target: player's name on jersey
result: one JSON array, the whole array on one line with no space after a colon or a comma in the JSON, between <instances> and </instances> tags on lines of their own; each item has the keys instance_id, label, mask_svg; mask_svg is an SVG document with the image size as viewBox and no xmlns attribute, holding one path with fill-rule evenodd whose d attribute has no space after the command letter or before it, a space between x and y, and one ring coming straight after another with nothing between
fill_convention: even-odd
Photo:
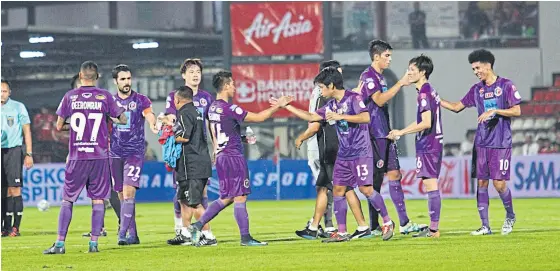
<instances>
[{"instance_id":1,"label":"player's name on jersey","mask_svg":"<svg viewBox=\"0 0 560 271\"><path fill-rule=\"evenodd\" d=\"M72 109L83 110L101 110L102 106L102 102L86 101L75 101L71 103L71 107Z\"/></svg>"}]
</instances>

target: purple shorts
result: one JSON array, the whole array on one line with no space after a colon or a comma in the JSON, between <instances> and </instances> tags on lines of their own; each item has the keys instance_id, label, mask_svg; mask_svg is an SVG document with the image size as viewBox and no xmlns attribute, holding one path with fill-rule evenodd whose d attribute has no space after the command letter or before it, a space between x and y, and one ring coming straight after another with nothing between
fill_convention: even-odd
<instances>
[{"instance_id":1,"label":"purple shorts","mask_svg":"<svg viewBox=\"0 0 560 271\"><path fill-rule=\"evenodd\" d=\"M476 164L477 178L480 180L503 180L507 181L510 180L511 148L504 149L480 147L476 147Z\"/></svg>"},{"instance_id":2,"label":"purple shorts","mask_svg":"<svg viewBox=\"0 0 560 271\"><path fill-rule=\"evenodd\" d=\"M251 193L250 183L247 164L245 158L242 156L218 156L216 159L216 168L219 181L220 198L223 199L246 195Z\"/></svg>"},{"instance_id":3,"label":"purple shorts","mask_svg":"<svg viewBox=\"0 0 560 271\"><path fill-rule=\"evenodd\" d=\"M379 172L385 173L394 170L400 170L400 165L399 163L396 144L392 141L388 139L384 138L372 138L372 147L374 156L375 170Z\"/></svg>"},{"instance_id":4,"label":"purple shorts","mask_svg":"<svg viewBox=\"0 0 560 271\"><path fill-rule=\"evenodd\" d=\"M343 160L337 159L334 166L333 175L333 186L343 186L350 187L354 188L373 184L373 161L371 157L361 157L351 160Z\"/></svg>"},{"instance_id":5,"label":"purple shorts","mask_svg":"<svg viewBox=\"0 0 560 271\"><path fill-rule=\"evenodd\" d=\"M416 159L416 178L430 179L435 178L435 179L439 178L442 160L442 152L438 152L434 153L418 153Z\"/></svg>"},{"instance_id":6,"label":"purple shorts","mask_svg":"<svg viewBox=\"0 0 560 271\"><path fill-rule=\"evenodd\" d=\"M123 192L123 185L132 186L139 189L139 183L143 166L144 157L136 156L131 156L124 158L111 158L111 174L113 186L114 191L119 192Z\"/></svg>"},{"instance_id":7,"label":"purple shorts","mask_svg":"<svg viewBox=\"0 0 560 271\"><path fill-rule=\"evenodd\" d=\"M107 199L110 194L110 188L111 184L110 177L110 172L109 159L98 159L94 160L69 160L66 165L66 169L65 180L63 188L63 199L70 202L75 202L79 196L84 187L86 186L88 197L94 200L98 200Z\"/></svg>"}]
</instances>

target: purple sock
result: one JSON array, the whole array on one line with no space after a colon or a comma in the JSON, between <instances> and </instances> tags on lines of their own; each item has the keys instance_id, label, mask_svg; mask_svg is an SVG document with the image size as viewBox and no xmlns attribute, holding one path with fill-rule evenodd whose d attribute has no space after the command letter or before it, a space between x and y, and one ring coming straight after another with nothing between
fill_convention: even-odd
<instances>
[{"instance_id":1,"label":"purple sock","mask_svg":"<svg viewBox=\"0 0 560 271\"><path fill-rule=\"evenodd\" d=\"M60 214L59 212L58 232L58 236L57 241L65 241L65 239L72 217L72 211L73 203L71 202L63 201L61 205Z\"/></svg>"},{"instance_id":2,"label":"purple sock","mask_svg":"<svg viewBox=\"0 0 560 271\"><path fill-rule=\"evenodd\" d=\"M137 229L135 215L135 210L134 208L134 213L128 229L130 237L137 237Z\"/></svg>"},{"instance_id":3,"label":"purple sock","mask_svg":"<svg viewBox=\"0 0 560 271\"><path fill-rule=\"evenodd\" d=\"M376 191L374 190L372 195L368 198L368 200L374 207L379 213L382 218L384 223L391 221L390 217L389 217L387 209L382 196Z\"/></svg>"},{"instance_id":4,"label":"purple sock","mask_svg":"<svg viewBox=\"0 0 560 271\"><path fill-rule=\"evenodd\" d=\"M247 210L246 206L246 202L244 203L235 203L234 206L234 215L238 225L240 232L241 237L249 235L249 222Z\"/></svg>"},{"instance_id":5,"label":"purple sock","mask_svg":"<svg viewBox=\"0 0 560 271\"><path fill-rule=\"evenodd\" d=\"M104 204L93 204L92 211L92 217L91 221L92 225L91 232L91 241L97 241L101 231L104 220L104 216L105 210Z\"/></svg>"},{"instance_id":6,"label":"purple sock","mask_svg":"<svg viewBox=\"0 0 560 271\"><path fill-rule=\"evenodd\" d=\"M515 214L513 210L513 206L512 199L511 190L507 187L506 186L506 191L503 193L501 193L499 194L501 198L505 209L506 209L507 217L512 219L515 218Z\"/></svg>"},{"instance_id":7,"label":"purple sock","mask_svg":"<svg viewBox=\"0 0 560 271\"><path fill-rule=\"evenodd\" d=\"M127 229L128 230L134 215L135 204L135 200L133 198L131 199L126 199L122 201L121 210L121 219L120 230L118 235L119 239L123 239L126 238Z\"/></svg>"},{"instance_id":8,"label":"purple sock","mask_svg":"<svg viewBox=\"0 0 560 271\"><path fill-rule=\"evenodd\" d=\"M430 229L434 231L437 231L439 227L439 223L441 208L441 199L439 190L435 190L433 191L429 191L428 194L428 206L430 218Z\"/></svg>"},{"instance_id":9,"label":"purple sock","mask_svg":"<svg viewBox=\"0 0 560 271\"><path fill-rule=\"evenodd\" d=\"M342 233L346 233L347 231L346 227L347 211L347 204L345 196L334 196L333 199L334 208L334 212L337 222L338 228L338 232Z\"/></svg>"},{"instance_id":10,"label":"purple sock","mask_svg":"<svg viewBox=\"0 0 560 271\"><path fill-rule=\"evenodd\" d=\"M181 218L181 209L179 201L177 200L177 196L176 193L173 199L174 206L174 210L175 216L177 218Z\"/></svg>"},{"instance_id":11,"label":"purple sock","mask_svg":"<svg viewBox=\"0 0 560 271\"><path fill-rule=\"evenodd\" d=\"M477 205L479 213L480 218L483 226L489 227L488 213L489 201L488 188L486 187L478 187L477 196Z\"/></svg>"},{"instance_id":12,"label":"purple sock","mask_svg":"<svg viewBox=\"0 0 560 271\"><path fill-rule=\"evenodd\" d=\"M208 207L208 197L203 197L202 200L202 205L204 208L205 209L209 208Z\"/></svg>"},{"instance_id":13,"label":"purple sock","mask_svg":"<svg viewBox=\"0 0 560 271\"><path fill-rule=\"evenodd\" d=\"M389 182L389 189L391 198L393 202L398 213L400 224L400 226L404 226L409 223L409 219L407 215L406 207L404 199L405 199L404 194L400 180L392 181L391 179Z\"/></svg>"},{"instance_id":14,"label":"purple sock","mask_svg":"<svg viewBox=\"0 0 560 271\"><path fill-rule=\"evenodd\" d=\"M221 200L218 199L211 204L209 206L203 214L199 221L196 223L200 223L200 228L206 224L210 221L220 212L226 207Z\"/></svg>"}]
</instances>

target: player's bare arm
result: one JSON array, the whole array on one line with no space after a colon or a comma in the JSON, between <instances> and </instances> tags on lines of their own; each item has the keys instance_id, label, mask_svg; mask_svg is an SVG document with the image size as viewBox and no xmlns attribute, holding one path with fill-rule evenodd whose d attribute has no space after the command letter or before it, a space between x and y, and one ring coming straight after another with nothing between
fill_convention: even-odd
<instances>
[{"instance_id":1,"label":"player's bare arm","mask_svg":"<svg viewBox=\"0 0 560 271\"><path fill-rule=\"evenodd\" d=\"M466 108L465 107L461 101L455 102L450 102L443 99L441 99L441 101L440 105L446 109L456 113L462 112L461 111Z\"/></svg>"},{"instance_id":2,"label":"player's bare arm","mask_svg":"<svg viewBox=\"0 0 560 271\"><path fill-rule=\"evenodd\" d=\"M392 87L387 91L383 93L380 91L378 91L371 95L371 99L379 106L381 107L383 106L396 95L403 86L407 86L411 84L410 83L408 79L407 73L405 73L401 79Z\"/></svg>"},{"instance_id":3,"label":"player's bare arm","mask_svg":"<svg viewBox=\"0 0 560 271\"><path fill-rule=\"evenodd\" d=\"M59 131L68 131L69 129L69 124L65 123L65 119L59 116L58 116L56 125L56 129Z\"/></svg>"},{"instance_id":4,"label":"player's bare arm","mask_svg":"<svg viewBox=\"0 0 560 271\"><path fill-rule=\"evenodd\" d=\"M178 143L188 143L189 141L189 139L188 138L184 138L180 136L178 136L175 138L175 142Z\"/></svg>"},{"instance_id":5,"label":"player's bare arm","mask_svg":"<svg viewBox=\"0 0 560 271\"><path fill-rule=\"evenodd\" d=\"M125 114L124 113L122 114L116 119L113 121L117 124L126 124L128 120Z\"/></svg>"},{"instance_id":6,"label":"player's bare arm","mask_svg":"<svg viewBox=\"0 0 560 271\"><path fill-rule=\"evenodd\" d=\"M359 124L369 124L370 122L370 116L369 112L362 112L358 114L354 115L346 115L338 114L334 112L331 111L326 113L326 119L327 121L336 120L334 121L342 120L346 120L347 122Z\"/></svg>"},{"instance_id":7,"label":"player's bare arm","mask_svg":"<svg viewBox=\"0 0 560 271\"><path fill-rule=\"evenodd\" d=\"M22 127L26 149L26 154L31 154L32 152L32 144L31 129L30 124L24 124ZM34 166L33 165L33 160L32 156L28 155L26 155L24 159L24 166L28 169L29 169Z\"/></svg>"},{"instance_id":8,"label":"player's bare arm","mask_svg":"<svg viewBox=\"0 0 560 271\"><path fill-rule=\"evenodd\" d=\"M518 117L522 114L521 113L520 105L516 105L508 109L496 109L487 111L480 115L478 119L478 123L481 123L486 121L491 118L494 114L500 115L506 117Z\"/></svg>"},{"instance_id":9,"label":"player's bare arm","mask_svg":"<svg viewBox=\"0 0 560 271\"><path fill-rule=\"evenodd\" d=\"M299 150L303 142L304 141L308 139L314 135L319 131L320 127L320 123L318 122L312 122L308 124L308 128L296 138L295 143L295 147Z\"/></svg>"},{"instance_id":10,"label":"player's bare arm","mask_svg":"<svg viewBox=\"0 0 560 271\"><path fill-rule=\"evenodd\" d=\"M432 120L432 114L429 110L422 113L422 121L419 123L414 122L404 129L400 130L392 130L387 137L392 140L394 140L398 137L408 134L410 134L420 132L430 128L432 124L431 122Z\"/></svg>"},{"instance_id":11,"label":"player's bare arm","mask_svg":"<svg viewBox=\"0 0 560 271\"><path fill-rule=\"evenodd\" d=\"M285 106L290 103L293 99L292 97L283 96L278 99L276 104L272 105L271 107L260 112L255 114L256 113L249 112L245 118L246 123L247 122L262 122L268 119L269 118L282 107Z\"/></svg>"},{"instance_id":12,"label":"player's bare arm","mask_svg":"<svg viewBox=\"0 0 560 271\"><path fill-rule=\"evenodd\" d=\"M150 130L154 133L156 134L158 133L157 124L156 126L157 119L151 108L147 108L149 109L144 110L143 114L146 120L150 126Z\"/></svg>"},{"instance_id":13,"label":"player's bare arm","mask_svg":"<svg viewBox=\"0 0 560 271\"><path fill-rule=\"evenodd\" d=\"M322 120L324 119L316 113L310 113L307 111L302 110L295 107L291 105L286 105L288 106L283 107L298 117L309 122L318 122Z\"/></svg>"}]
</instances>

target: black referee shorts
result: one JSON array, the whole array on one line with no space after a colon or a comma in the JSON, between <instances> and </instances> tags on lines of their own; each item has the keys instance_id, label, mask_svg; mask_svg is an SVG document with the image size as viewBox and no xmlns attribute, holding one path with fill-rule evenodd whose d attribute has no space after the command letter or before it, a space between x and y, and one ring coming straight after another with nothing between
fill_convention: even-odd
<instances>
[{"instance_id":1,"label":"black referee shorts","mask_svg":"<svg viewBox=\"0 0 560 271\"><path fill-rule=\"evenodd\" d=\"M1 162L2 182L2 186L13 187L21 187L23 183L22 184L23 161L23 154L21 146L17 146L12 148L1 148L2 155Z\"/></svg>"},{"instance_id":2,"label":"black referee shorts","mask_svg":"<svg viewBox=\"0 0 560 271\"><path fill-rule=\"evenodd\" d=\"M193 179L185 181L179 181L178 183L179 185L177 191L177 199L190 207L195 207L202 204L203 192L208 180L207 178L205 179Z\"/></svg>"},{"instance_id":3,"label":"black referee shorts","mask_svg":"<svg viewBox=\"0 0 560 271\"><path fill-rule=\"evenodd\" d=\"M319 174L316 183L316 187L324 187L332 191L333 187L333 176L334 164L328 164L321 162L320 161L320 165Z\"/></svg>"}]
</instances>

